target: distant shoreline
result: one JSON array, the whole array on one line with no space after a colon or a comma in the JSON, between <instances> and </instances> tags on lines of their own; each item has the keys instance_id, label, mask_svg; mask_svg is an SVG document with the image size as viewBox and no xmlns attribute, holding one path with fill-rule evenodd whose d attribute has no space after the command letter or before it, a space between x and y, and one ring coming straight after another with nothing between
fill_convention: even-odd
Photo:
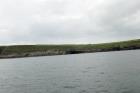
<instances>
[{"instance_id":1,"label":"distant shoreline","mask_svg":"<svg viewBox=\"0 0 140 93\"><path fill-rule=\"evenodd\" d=\"M118 42L107 43L97 44L91 44L83 45L85 44L81 45L83 44L75 45L74 44L68 45L21 45L5 46L0 46L0 59L15 58L31 57L44 56L62 55L74 54L87 53L103 52L116 51L129 50L133 50L140 49L140 39L135 39L137 40L133 40Z\"/></svg>"},{"instance_id":2,"label":"distant shoreline","mask_svg":"<svg viewBox=\"0 0 140 93\"><path fill-rule=\"evenodd\" d=\"M81 54L94 53L101 53L105 52L103 53L107 52L106 53L110 52L114 52L125 51L138 50L140 50L140 49L132 49L130 50L120 50L116 51L118 50L114 51L116 50L112 51L108 51L96 52L88 52L82 53L68 54L64 54L50 55L45 55L31 56L20 56L8 57L9 56L1 57L0 55L0 59L9 59L22 58L26 58L39 57L52 56L57 56L66 55L70 55Z\"/></svg>"}]
</instances>

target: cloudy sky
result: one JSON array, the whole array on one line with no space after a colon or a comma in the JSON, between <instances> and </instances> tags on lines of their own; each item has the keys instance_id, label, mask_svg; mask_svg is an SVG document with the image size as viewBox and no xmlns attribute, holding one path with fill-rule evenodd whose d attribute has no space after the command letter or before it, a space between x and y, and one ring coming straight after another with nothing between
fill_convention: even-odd
<instances>
[{"instance_id":1,"label":"cloudy sky","mask_svg":"<svg viewBox=\"0 0 140 93\"><path fill-rule=\"evenodd\" d=\"M140 0L0 0L0 44L60 44L67 43L65 44L72 43L76 44L81 43L94 43L109 42L122 40L126 40L140 38Z\"/></svg>"}]
</instances>

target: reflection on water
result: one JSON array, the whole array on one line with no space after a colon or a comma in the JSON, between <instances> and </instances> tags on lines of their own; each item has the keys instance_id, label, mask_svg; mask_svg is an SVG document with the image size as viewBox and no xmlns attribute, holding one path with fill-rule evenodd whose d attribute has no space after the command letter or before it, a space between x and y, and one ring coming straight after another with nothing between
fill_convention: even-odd
<instances>
[{"instance_id":1,"label":"reflection on water","mask_svg":"<svg viewBox=\"0 0 140 93\"><path fill-rule=\"evenodd\" d=\"M9 59L4 59L0 60L0 93L139 93L140 91L140 61L139 63L140 57L139 58L140 52L140 50L134 50L130 51L113 52L99 53L94 53L84 54L72 55L43 57L31 58Z\"/></svg>"}]
</instances>

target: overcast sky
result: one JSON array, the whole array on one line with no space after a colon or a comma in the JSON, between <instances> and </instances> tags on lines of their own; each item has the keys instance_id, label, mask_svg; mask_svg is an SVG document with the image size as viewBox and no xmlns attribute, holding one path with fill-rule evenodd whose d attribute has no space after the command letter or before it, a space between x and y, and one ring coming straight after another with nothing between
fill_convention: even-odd
<instances>
[{"instance_id":1,"label":"overcast sky","mask_svg":"<svg viewBox=\"0 0 140 93\"><path fill-rule=\"evenodd\" d=\"M76 44L81 43L94 43L109 42L122 40L126 40L140 38L140 0L0 0L0 44L55 44L72 43Z\"/></svg>"}]
</instances>

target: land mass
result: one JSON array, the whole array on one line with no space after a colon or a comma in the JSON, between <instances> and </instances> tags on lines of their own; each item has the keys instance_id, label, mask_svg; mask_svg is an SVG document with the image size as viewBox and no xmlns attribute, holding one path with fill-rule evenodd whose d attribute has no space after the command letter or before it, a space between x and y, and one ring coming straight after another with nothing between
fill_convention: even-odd
<instances>
[{"instance_id":1,"label":"land mass","mask_svg":"<svg viewBox=\"0 0 140 93\"><path fill-rule=\"evenodd\" d=\"M71 54L86 53L103 52L112 51L129 50L140 49L140 39L137 39L133 40L117 42L106 43L98 44L74 44L58 45L18 45L4 46L0 46L0 58L14 58L27 57L44 56L61 55Z\"/></svg>"}]
</instances>

